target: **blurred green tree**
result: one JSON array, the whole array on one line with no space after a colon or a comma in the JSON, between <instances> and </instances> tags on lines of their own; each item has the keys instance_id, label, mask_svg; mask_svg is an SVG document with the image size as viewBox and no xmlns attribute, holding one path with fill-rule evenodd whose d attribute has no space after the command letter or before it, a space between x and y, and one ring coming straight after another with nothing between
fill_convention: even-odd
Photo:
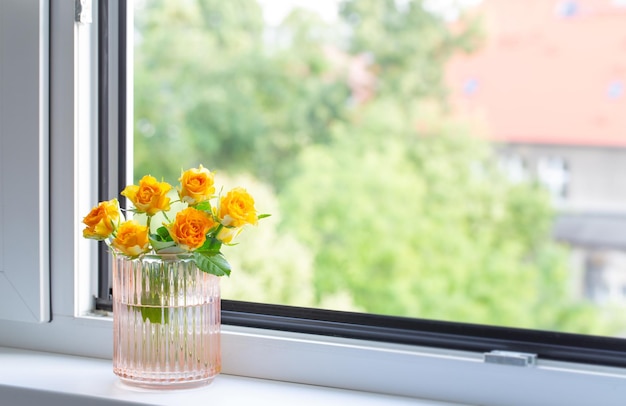
<instances>
[{"instance_id":1,"label":"blurred green tree","mask_svg":"<svg viewBox=\"0 0 626 406\"><path fill-rule=\"evenodd\" d=\"M581 333L614 334L621 325L574 296L571 287L567 250L550 239L553 212L548 193L537 184L512 182L503 173L490 147L450 119L440 120L432 135L415 135L416 141L410 150L401 134L416 130L388 132L386 124L392 123L394 104L372 103L359 114L358 123L336 126L332 144L310 147L300 155L298 173L281 195L285 222L316 255L314 281L318 300L331 293L349 291L355 306L369 312L423 318L552 330L569 330Z\"/></svg>"},{"instance_id":2,"label":"blurred green tree","mask_svg":"<svg viewBox=\"0 0 626 406\"><path fill-rule=\"evenodd\" d=\"M289 173L291 159L305 146L323 142L328 136L328 124L341 118L348 94L345 78L333 72L320 43L314 41L312 30L323 25L315 14L296 11L279 27L270 32L263 31L262 11L254 0L240 0L225 2L198 0L179 2L156 1L143 3L137 14L137 42L135 60L135 167L137 173L149 173L171 181L177 178L181 168L203 163L207 166L233 172L248 171L278 187Z\"/></svg>"}]
</instances>

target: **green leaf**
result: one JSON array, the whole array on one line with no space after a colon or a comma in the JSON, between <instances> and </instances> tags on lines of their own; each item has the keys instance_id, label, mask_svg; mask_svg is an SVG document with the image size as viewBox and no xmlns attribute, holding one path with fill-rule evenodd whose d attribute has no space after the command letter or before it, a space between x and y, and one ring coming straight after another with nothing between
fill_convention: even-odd
<instances>
[{"instance_id":1,"label":"green leaf","mask_svg":"<svg viewBox=\"0 0 626 406\"><path fill-rule=\"evenodd\" d=\"M210 274L218 276L229 276L231 272L231 267L224 256L220 253L212 254L202 252L194 251L193 256L197 266L201 270Z\"/></svg>"},{"instance_id":2,"label":"green leaf","mask_svg":"<svg viewBox=\"0 0 626 406\"><path fill-rule=\"evenodd\" d=\"M161 251L164 249L175 246L175 242L173 241L164 241L160 239L157 236L157 239L153 238L154 234L151 234L149 238L150 243L156 252Z\"/></svg>"},{"instance_id":3,"label":"green leaf","mask_svg":"<svg viewBox=\"0 0 626 406\"><path fill-rule=\"evenodd\" d=\"M178 246L172 243L173 245L158 249L155 249L156 253L159 254L183 254L187 252Z\"/></svg>"},{"instance_id":4,"label":"green leaf","mask_svg":"<svg viewBox=\"0 0 626 406\"><path fill-rule=\"evenodd\" d=\"M269 217L272 215L270 214L261 214L256 217L259 219L259 220L265 218Z\"/></svg>"},{"instance_id":5,"label":"green leaf","mask_svg":"<svg viewBox=\"0 0 626 406\"><path fill-rule=\"evenodd\" d=\"M212 255L220 253L221 246L222 244L220 241L213 237L207 237L207 238L204 244L195 251L207 255Z\"/></svg>"},{"instance_id":6,"label":"green leaf","mask_svg":"<svg viewBox=\"0 0 626 406\"><path fill-rule=\"evenodd\" d=\"M155 231L157 231L157 235L161 238L161 241L173 241L172 237L170 236L169 232L166 227L162 226Z\"/></svg>"},{"instance_id":7,"label":"green leaf","mask_svg":"<svg viewBox=\"0 0 626 406\"><path fill-rule=\"evenodd\" d=\"M196 205L195 206L196 209L209 212L210 214L212 211L212 207L209 201L203 201L205 202L201 202Z\"/></svg>"},{"instance_id":8,"label":"green leaf","mask_svg":"<svg viewBox=\"0 0 626 406\"><path fill-rule=\"evenodd\" d=\"M168 309L162 306L161 305L161 294L157 293L157 288L162 282L161 278L157 275L149 275L150 291L145 291L141 293L141 305L137 306L129 306L129 309L140 310L144 322L148 320L153 324L167 324L169 317Z\"/></svg>"},{"instance_id":9,"label":"green leaf","mask_svg":"<svg viewBox=\"0 0 626 406\"><path fill-rule=\"evenodd\" d=\"M142 307L141 312L143 321L149 320L153 324L168 324L169 316L168 317L169 311L167 308L159 307Z\"/></svg>"}]
</instances>

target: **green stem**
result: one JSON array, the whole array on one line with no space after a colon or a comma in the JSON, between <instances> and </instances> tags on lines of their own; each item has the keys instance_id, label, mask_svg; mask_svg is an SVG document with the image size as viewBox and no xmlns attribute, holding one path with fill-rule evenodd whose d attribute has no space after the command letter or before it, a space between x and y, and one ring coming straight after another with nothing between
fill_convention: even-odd
<instances>
[{"instance_id":1,"label":"green stem","mask_svg":"<svg viewBox=\"0 0 626 406\"><path fill-rule=\"evenodd\" d=\"M214 233L214 238L215 239L211 240L210 247L208 248L212 249L216 246L216 242L220 241L217 238L220 232L224 227L224 225L220 223Z\"/></svg>"},{"instance_id":2,"label":"green stem","mask_svg":"<svg viewBox=\"0 0 626 406\"><path fill-rule=\"evenodd\" d=\"M167 223L171 223L171 221L167 215L167 214L164 210L162 213L165 218L167 222Z\"/></svg>"}]
</instances>

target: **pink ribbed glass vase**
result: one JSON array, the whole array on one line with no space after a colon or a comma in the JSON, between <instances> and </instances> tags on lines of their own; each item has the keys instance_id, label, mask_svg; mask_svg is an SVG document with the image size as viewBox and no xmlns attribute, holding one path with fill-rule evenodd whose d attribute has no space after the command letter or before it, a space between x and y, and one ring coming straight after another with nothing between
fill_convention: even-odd
<instances>
[{"instance_id":1,"label":"pink ribbed glass vase","mask_svg":"<svg viewBox=\"0 0 626 406\"><path fill-rule=\"evenodd\" d=\"M132 260L118 255L113 258L113 291L114 337L113 364L114 373L126 384L148 388L162 389L194 387L209 384L221 369L220 328L220 291L219 278L199 270L190 255L154 255Z\"/></svg>"}]
</instances>

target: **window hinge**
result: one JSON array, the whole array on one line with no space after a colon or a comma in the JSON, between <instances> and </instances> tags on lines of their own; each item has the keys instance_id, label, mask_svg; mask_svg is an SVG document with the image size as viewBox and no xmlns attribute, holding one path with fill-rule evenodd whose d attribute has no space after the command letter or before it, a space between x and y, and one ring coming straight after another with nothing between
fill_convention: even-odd
<instances>
[{"instance_id":1,"label":"window hinge","mask_svg":"<svg viewBox=\"0 0 626 406\"><path fill-rule=\"evenodd\" d=\"M75 22L84 24L88 24L92 22L92 0L75 0Z\"/></svg>"},{"instance_id":2,"label":"window hinge","mask_svg":"<svg viewBox=\"0 0 626 406\"><path fill-rule=\"evenodd\" d=\"M487 363L527 367L533 366L536 364L537 354L516 352L508 351L501 351L495 350L484 354L484 361Z\"/></svg>"}]
</instances>

